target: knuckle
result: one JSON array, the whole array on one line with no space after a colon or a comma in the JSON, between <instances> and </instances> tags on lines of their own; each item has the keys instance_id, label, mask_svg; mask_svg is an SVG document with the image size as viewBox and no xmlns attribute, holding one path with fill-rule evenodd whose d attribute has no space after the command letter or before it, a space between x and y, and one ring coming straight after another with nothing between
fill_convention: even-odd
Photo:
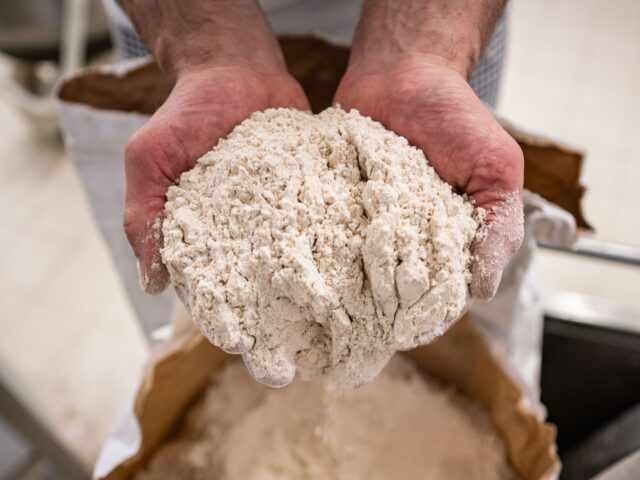
<instances>
[{"instance_id":1,"label":"knuckle","mask_svg":"<svg viewBox=\"0 0 640 480\"><path fill-rule=\"evenodd\" d=\"M138 236L137 233L137 229L138 221L137 217L134 213L130 208L125 207L123 218L123 227L128 240L131 244L131 245L135 247L136 241Z\"/></svg>"},{"instance_id":2,"label":"knuckle","mask_svg":"<svg viewBox=\"0 0 640 480\"><path fill-rule=\"evenodd\" d=\"M524 155L522 150L520 146L510 135L506 134L505 149L505 153L508 158L512 159L512 161L518 164L523 164L524 160Z\"/></svg>"},{"instance_id":3,"label":"knuckle","mask_svg":"<svg viewBox=\"0 0 640 480\"><path fill-rule=\"evenodd\" d=\"M126 144L124 152L125 167L127 170L146 169L154 162L154 159L162 155L164 148L163 135L154 127L147 124L135 132Z\"/></svg>"},{"instance_id":4,"label":"knuckle","mask_svg":"<svg viewBox=\"0 0 640 480\"><path fill-rule=\"evenodd\" d=\"M520 248L523 242L524 230L522 225L519 221L518 224L514 226L514 230L513 234L508 237L507 242L507 249L512 257Z\"/></svg>"},{"instance_id":5,"label":"knuckle","mask_svg":"<svg viewBox=\"0 0 640 480\"><path fill-rule=\"evenodd\" d=\"M524 159L522 150L517 142L506 132L502 130L500 135L496 139L495 147L494 147L496 154L500 157L502 161L507 163L513 166L518 167L524 163Z\"/></svg>"},{"instance_id":6,"label":"knuckle","mask_svg":"<svg viewBox=\"0 0 640 480\"><path fill-rule=\"evenodd\" d=\"M512 254L515 254L520 248L523 242L524 232L522 228L520 228L520 231L514 238L511 245L512 249Z\"/></svg>"},{"instance_id":7,"label":"knuckle","mask_svg":"<svg viewBox=\"0 0 640 480\"><path fill-rule=\"evenodd\" d=\"M136 132L133 135L126 144L124 153L125 159L125 165L129 166L133 163L136 163L145 157L145 154L148 150L146 137L144 131L141 129Z\"/></svg>"},{"instance_id":8,"label":"knuckle","mask_svg":"<svg viewBox=\"0 0 640 480\"><path fill-rule=\"evenodd\" d=\"M493 148L494 165L492 165L492 174L499 181L501 189L508 190L515 190L521 188L523 183L524 169L524 158L522 150L517 142L509 135L505 131L498 139Z\"/></svg>"}]
</instances>

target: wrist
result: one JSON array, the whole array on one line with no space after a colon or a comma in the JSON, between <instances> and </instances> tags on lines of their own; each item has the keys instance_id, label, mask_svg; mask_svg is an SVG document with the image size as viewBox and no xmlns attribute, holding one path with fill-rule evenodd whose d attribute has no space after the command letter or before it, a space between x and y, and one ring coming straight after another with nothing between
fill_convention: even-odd
<instances>
[{"instance_id":1,"label":"wrist","mask_svg":"<svg viewBox=\"0 0 640 480\"><path fill-rule=\"evenodd\" d=\"M177 41L172 38L161 39L156 42L153 51L158 62L162 68L174 78L178 78L193 72L198 72L229 68L246 68L262 74L270 74L286 72L286 66L284 59L277 43L270 32L253 32L247 36L236 33L225 34L203 26L201 30Z\"/></svg>"},{"instance_id":2,"label":"wrist","mask_svg":"<svg viewBox=\"0 0 640 480\"><path fill-rule=\"evenodd\" d=\"M409 0L401 2L395 2L391 0L367 0L353 43L350 63L392 65L407 59L416 59L420 62L431 63L457 71L466 80L479 59L485 42L494 22L495 13L500 11L503 0L489 0L482 2L475 0L433 0L425 1Z\"/></svg>"},{"instance_id":3,"label":"wrist","mask_svg":"<svg viewBox=\"0 0 640 480\"><path fill-rule=\"evenodd\" d=\"M255 0L181 0L177 2L162 0L119 0L131 18L136 28L154 55L161 68L169 75L175 79L189 72L229 66L251 66L254 70L268 73L286 68L280 49L262 13Z\"/></svg>"},{"instance_id":4,"label":"wrist","mask_svg":"<svg viewBox=\"0 0 640 480\"><path fill-rule=\"evenodd\" d=\"M450 75L460 76L463 80L467 80L467 73L464 65L453 62L450 59L437 54L418 52L405 52L401 54L389 55L377 55L352 57L347 68L347 74L360 77L374 75L390 76L388 75L393 72L394 78L405 75L409 78L416 78L411 74L419 71L421 75L427 75L431 72L446 72Z\"/></svg>"},{"instance_id":5,"label":"wrist","mask_svg":"<svg viewBox=\"0 0 640 480\"><path fill-rule=\"evenodd\" d=\"M480 49L473 46L472 42L457 41L451 43L458 46L451 47L442 45L438 42L429 43L422 40L418 43L406 42L400 48L396 42L386 45L384 41L380 42L371 42L365 49L358 46L353 50L349 63L349 67L365 72L397 70L417 66L439 68L444 68L458 73L463 79L467 80L480 55Z\"/></svg>"},{"instance_id":6,"label":"wrist","mask_svg":"<svg viewBox=\"0 0 640 480\"><path fill-rule=\"evenodd\" d=\"M162 68L171 76L177 80L185 77L223 70L250 70L258 74L271 75L287 72L284 62L281 58L279 51L269 52L244 52L238 49L233 48L218 51L217 53L209 52L208 47L202 47L201 51L194 54L184 55L176 59L165 57L163 61L156 57Z\"/></svg>"}]
</instances>

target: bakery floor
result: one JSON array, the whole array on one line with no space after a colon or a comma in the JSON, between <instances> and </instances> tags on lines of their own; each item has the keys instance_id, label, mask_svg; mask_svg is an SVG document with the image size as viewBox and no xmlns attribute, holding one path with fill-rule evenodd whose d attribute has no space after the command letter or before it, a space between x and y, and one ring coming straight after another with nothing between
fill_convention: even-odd
<instances>
[{"instance_id":1,"label":"bakery floor","mask_svg":"<svg viewBox=\"0 0 640 480\"><path fill-rule=\"evenodd\" d=\"M0 261L2 265L0 281L0 363L4 375L10 375L29 395L64 443L90 466L111 423L131 392L148 350L109 258L109 254L92 221L80 184L57 136L42 136L0 93ZM640 76L640 32L637 28L640 5L636 0L512 0L510 9L510 43L499 113L519 125L585 151L584 183L589 187L584 206L587 218L597 229L597 239L640 246L640 188L640 97L637 80ZM567 291L602 297L640 313L640 268L541 250L539 267L545 293ZM7 473L7 465L29 452L0 424L0 479ZM0 75L9 75L9 61L0 58Z\"/></svg>"},{"instance_id":2,"label":"bakery floor","mask_svg":"<svg viewBox=\"0 0 640 480\"><path fill-rule=\"evenodd\" d=\"M110 260L109 254L93 222L80 184L57 133L43 135L4 98L0 96L0 261L0 372L33 399L37 412L71 450L90 467L107 432L131 392L149 350ZM32 463L31 452L20 442L13 439L0 419L0 480L9 468L21 468ZM58 478L44 475L48 468L35 465L26 478ZM9 68L5 58L0 63L0 75L8 75Z\"/></svg>"}]
</instances>

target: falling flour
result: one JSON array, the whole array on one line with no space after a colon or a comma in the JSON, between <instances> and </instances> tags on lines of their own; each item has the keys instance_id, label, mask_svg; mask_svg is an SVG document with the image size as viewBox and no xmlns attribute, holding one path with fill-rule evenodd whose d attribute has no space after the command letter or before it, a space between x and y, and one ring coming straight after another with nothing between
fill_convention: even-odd
<instances>
[{"instance_id":1,"label":"falling flour","mask_svg":"<svg viewBox=\"0 0 640 480\"><path fill-rule=\"evenodd\" d=\"M442 334L466 309L470 276L470 247L481 222L481 215L465 197L455 194L427 162L422 151L359 112L330 108L317 115L290 109L273 109L253 114L181 176L178 185L169 189L163 225L164 245L162 256L177 290L205 337L227 352L241 354L252 376L270 386L284 386L297 375L305 380L328 373L337 384L356 386L371 381L396 351L410 349Z\"/></svg>"},{"instance_id":2,"label":"falling flour","mask_svg":"<svg viewBox=\"0 0 640 480\"><path fill-rule=\"evenodd\" d=\"M282 389L269 389L252 380L240 362L230 362L214 375L202 401L190 411L177 436L158 450L146 469L135 480L165 480L181 478L196 480L386 480L392 478L414 479L421 478L456 480L485 480L518 478L507 461L503 443L495 431L486 412L477 404L418 372L412 363L397 355L374 382L359 389L327 392L325 381L296 382Z\"/></svg>"}]
</instances>

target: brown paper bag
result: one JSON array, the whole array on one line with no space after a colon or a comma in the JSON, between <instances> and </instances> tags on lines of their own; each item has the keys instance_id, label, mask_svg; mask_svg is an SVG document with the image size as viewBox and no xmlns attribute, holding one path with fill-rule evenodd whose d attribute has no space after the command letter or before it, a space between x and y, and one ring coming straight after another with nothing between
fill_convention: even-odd
<instances>
[{"instance_id":1,"label":"brown paper bag","mask_svg":"<svg viewBox=\"0 0 640 480\"><path fill-rule=\"evenodd\" d=\"M539 419L535 412L525 406L524 394L515 381L489 349L487 343L466 316L459 321L441 338L429 345L404 353L415 362L421 370L456 388L469 397L478 400L487 410L504 442L510 463L525 480L549 478L556 474L560 467L555 445L555 428ZM141 446L106 474L96 477L102 480L127 480L143 466L157 448L170 436L189 408L206 387L208 377L231 356L211 345L192 324L186 313L182 309L173 338L158 351L148 364L134 402L134 417L129 420L137 423L141 436Z\"/></svg>"}]
</instances>

